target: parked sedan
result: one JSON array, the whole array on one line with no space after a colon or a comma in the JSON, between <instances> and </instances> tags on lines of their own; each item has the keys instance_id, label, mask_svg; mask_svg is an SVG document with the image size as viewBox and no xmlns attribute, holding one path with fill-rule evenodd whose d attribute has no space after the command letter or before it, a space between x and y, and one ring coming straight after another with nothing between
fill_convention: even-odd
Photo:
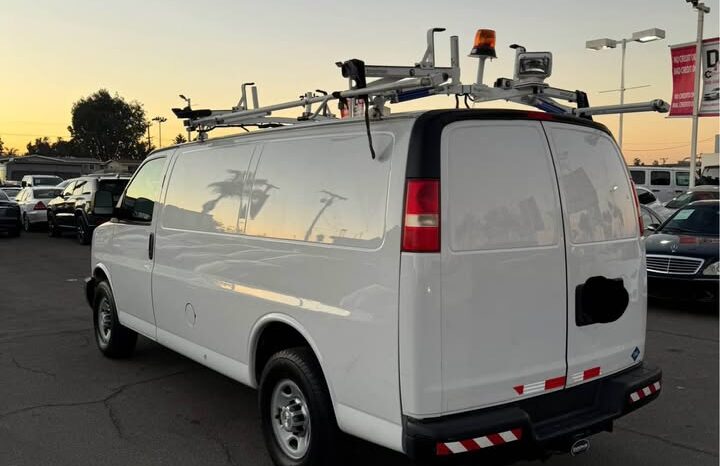
<instances>
[{"instance_id":1,"label":"parked sedan","mask_svg":"<svg viewBox=\"0 0 720 466\"><path fill-rule=\"evenodd\" d=\"M0 232L6 232L11 236L19 236L21 229L20 210L18 205L15 201L10 199L3 191L0 191Z\"/></svg>"},{"instance_id":2,"label":"parked sedan","mask_svg":"<svg viewBox=\"0 0 720 466\"><path fill-rule=\"evenodd\" d=\"M25 231L29 231L34 227L41 224L43 225L47 223L47 204L54 198L61 194L62 189L51 187L29 187L23 189L16 198L21 210L22 223Z\"/></svg>"},{"instance_id":3,"label":"parked sedan","mask_svg":"<svg viewBox=\"0 0 720 466\"><path fill-rule=\"evenodd\" d=\"M16 197L22 189L22 188L18 187L2 186L4 187L0 187L0 191L2 191L6 194L8 198L13 199L17 198Z\"/></svg>"},{"instance_id":4,"label":"parked sedan","mask_svg":"<svg viewBox=\"0 0 720 466\"><path fill-rule=\"evenodd\" d=\"M720 200L707 200L694 202L680 209L661 225L650 225L650 229L656 232L646 238L648 289L649 296L663 298L686 299L710 302L718 302L719 269L718 265L720 241L719 234Z\"/></svg>"},{"instance_id":5,"label":"parked sedan","mask_svg":"<svg viewBox=\"0 0 720 466\"><path fill-rule=\"evenodd\" d=\"M662 210L664 206L650 189L640 186L636 186L639 203L651 209L654 213L658 214L658 211Z\"/></svg>"},{"instance_id":6,"label":"parked sedan","mask_svg":"<svg viewBox=\"0 0 720 466\"><path fill-rule=\"evenodd\" d=\"M697 186L685 193L675 197L661 208L653 209L657 213L664 218L668 218L677 210L693 202L708 199L720 199L720 191L718 186L706 185L701 186Z\"/></svg>"}]
</instances>

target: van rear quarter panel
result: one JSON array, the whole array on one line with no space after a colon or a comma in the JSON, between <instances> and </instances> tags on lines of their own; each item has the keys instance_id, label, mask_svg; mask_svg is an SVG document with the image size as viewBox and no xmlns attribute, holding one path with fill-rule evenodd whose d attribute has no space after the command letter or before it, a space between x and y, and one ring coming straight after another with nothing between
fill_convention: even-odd
<instances>
[{"instance_id":1,"label":"van rear quarter panel","mask_svg":"<svg viewBox=\"0 0 720 466\"><path fill-rule=\"evenodd\" d=\"M362 165L383 168L387 180L381 184L388 192L384 200L383 237L380 242L368 242L372 247L355 246L351 238L343 238L342 225L337 225L338 245L287 239L253 236L239 232L229 233L186 230L164 226L164 213L157 229L153 290L158 330L200 346L248 367L252 367L251 330L273 315L287 316L286 322L297 322L302 333L311 336L330 389L340 427L349 433L401 451L401 415L398 373L398 288L400 257L400 223L403 200L407 147L412 119L396 119L374 124L375 148L379 158L372 161L361 122L302 129L210 141L207 147L225 150L234 144L256 144L249 170L251 178L262 173L266 183L273 183L267 173L286 171L274 179L304 175L281 165L269 167L263 155L271 153L270 145L291 141L294 152L286 156L302 158L309 151L327 157L362 157ZM329 197L319 195L327 186L307 184L303 192L320 196L308 208L307 224L311 223L315 215L326 216L320 212ZM355 168L328 174L335 186L344 182L357 186L366 174ZM322 142L329 138L347 138L352 149L346 154L329 153ZM246 230L262 234L257 227L263 214L248 215ZM288 186L289 180L274 185L277 192ZM343 201L337 199L329 210L343 208ZM273 190L262 209L270 209ZM366 189L377 189L377 183L368 181ZM183 153L180 149L176 155L176 166ZM181 206L163 205L163 211ZM251 373L245 382L255 382ZM172 191L172 173L168 192ZM242 230L244 221L236 223Z\"/></svg>"}]
</instances>

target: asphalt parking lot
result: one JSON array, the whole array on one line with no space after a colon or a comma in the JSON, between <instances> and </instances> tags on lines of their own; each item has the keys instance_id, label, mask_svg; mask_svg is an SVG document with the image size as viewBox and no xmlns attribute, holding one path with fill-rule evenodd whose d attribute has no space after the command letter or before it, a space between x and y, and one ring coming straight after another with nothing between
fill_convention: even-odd
<instances>
[{"instance_id":1,"label":"asphalt parking lot","mask_svg":"<svg viewBox=\"0 0 720 466\"><path fill-rule=\"evenodd\" d=\"M145 339L140 339L135 358L121 361L104 359L94 345L90 312L83 295L83 279L88 273L90 248L79 245L70 238L52 239L40 231L14 238L0 237L0 466L26 465L270 465L261 436L254 391ZM615 432L594 436L590 452L580 457L553 456L548 465L718 465L718 318L716 309L652 304L648 314L647 357L662 366L664 373L663 393L658 401L616 422ZM410 465L402 456L358 440L348 441L346 465Z\"/></svg>"}]
</instances>

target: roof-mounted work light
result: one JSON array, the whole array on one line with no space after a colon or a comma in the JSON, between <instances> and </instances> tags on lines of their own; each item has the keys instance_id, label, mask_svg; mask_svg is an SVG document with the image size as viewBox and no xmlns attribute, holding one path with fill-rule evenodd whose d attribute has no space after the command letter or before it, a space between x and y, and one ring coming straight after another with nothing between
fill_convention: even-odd
<instances>
[{"instance_id":1,"label":"roof-mounted work light","mask_svg":"<svg viewBox=\"0 0 720 466\"><path fill-rule=\"evenodd\" d=\"M473 47L469 55L471 57L497 58L495 49L496 41L496 34L494 30L488 29L479 29L476 33Z\"/></svg>"},{"instance_id":2,"label":"roof-mounted work light","mask_svg":"<svg viewBox=\"0 0 720 466\"><path fill-rule=\"evenodd\" d=\"M552 69L552 54L549 52L518 52L516 60L516 79L523 80L531 79L536 80L543 80L551 75Z\"/></svg>"}]
</instances>

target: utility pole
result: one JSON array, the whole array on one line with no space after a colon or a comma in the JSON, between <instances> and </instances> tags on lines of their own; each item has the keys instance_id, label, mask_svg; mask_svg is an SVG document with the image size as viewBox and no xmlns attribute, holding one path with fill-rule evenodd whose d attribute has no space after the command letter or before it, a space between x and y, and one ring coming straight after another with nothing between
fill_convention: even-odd
<instances>
[{"instance_id":1,"label":"utility pole","mask_svg":"<svg viewBox=\"0 0 720 466\"><path fill-rule=\"evenodd\" d=\"M697 157L698 123L698 118L700 98L700 83L703 65L702 54L703 31L704 23L704 15L710 12L710 8L703 3L699 3L698 0L685 0L692 4L694 9L698 11L696 49L694 83L694 93L692 123L691 146L690 172L689 187L692 189L695 185Z\"/></svg>"},{"instance_id":2,"label":"utility pole","mask_svg":"<svg viewBox=\"0 0 720 466\"><path fill-rule=\"evenodd\" d=\"M157 116L152 119L152 120L158 122L159 138L159 148L163 147L162 146L162 138L161 131L162 123L167 121L167 118L161 116Z\"/></svg>"},{"instance_id":3,"label":"utility pole","mask_svg":"<svg viewBox=\"0 0 720 466\"><path fill-rule=\"evenodd\" d=\"M146 121L147 133L147 139L148 147L148 151L150 151L151 143L151 137L150 130L152 123L151 121Z\"/></svg>"}]
</instances>

